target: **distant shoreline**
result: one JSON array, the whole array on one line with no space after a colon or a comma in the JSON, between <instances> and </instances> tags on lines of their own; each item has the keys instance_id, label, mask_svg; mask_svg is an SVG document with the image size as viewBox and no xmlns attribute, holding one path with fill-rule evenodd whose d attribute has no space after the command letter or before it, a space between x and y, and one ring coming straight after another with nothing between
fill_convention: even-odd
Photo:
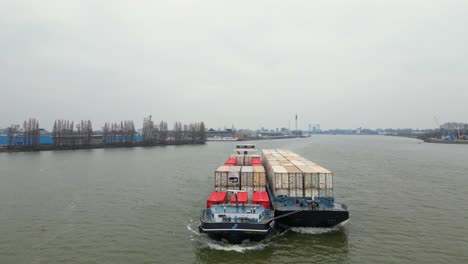
<instances>
[{"instance_id":1,"label":"distant shoreline","mask_svg":"<svg viewBox=\"0 0 468 264\"><path fill-rule=\"evenodd\" d=\"M263 140L280 139L285 139L298 138L295 136L279 136L277 137L263 137L247 138L241 139L238 141L252 141Z\"/></svg>"},{"instance_id":2,"label":"distant shoreline","mask_svg":"<svg viewBox=\"0 0 468 264\"><path fill-rule=\"evenodd\" d=\"M468 140L445 140L433 138L427 138L422 140L425 140L423 141L429 143L446 144L468 144Z\"/></svg>"},{"instance_id":3,"label":"distant shoreline","mask_svg":"<svg viewBox=\"0 0 468 264\"><path fill-rule=\"evenodd\" d=\"M151 145L139 143L124 143L120 144L116 143L107 144L103 143L96 143L98 144L80 145L61 146L49 145L40 145L32 147L33 146L24 147L26 146L13 146L7 147L9 146L0 147L0 153L30 152L49 151L77 150L88 149L96 149L119 148L123 148L146 147L167 146L186 145L202 145L206 143L177 143L155 144L151 144Z\"/></svg>"}]
</instances>

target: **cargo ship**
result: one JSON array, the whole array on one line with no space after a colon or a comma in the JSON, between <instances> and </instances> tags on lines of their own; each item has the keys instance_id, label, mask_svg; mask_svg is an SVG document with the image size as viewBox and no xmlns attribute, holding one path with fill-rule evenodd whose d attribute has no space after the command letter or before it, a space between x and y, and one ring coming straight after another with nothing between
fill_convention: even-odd
<instances>
[{"instance_id":1,"label":"cargo ship","mask_svg":"<svg viewBox=\"0 0 468 264\"><path fill-rule=\"evenodd\" d=\"M333 194L333 173L330 171L304 158L297 154L287 150L275 149L264 149L262 152L263 165L265 166L268 181L267 190L272 202L272 206L275 211L275 216L279 228L298 227L333 227L349 219L349 212L346 205L335 201Z\"/></svg>"},{"instance_id":2,"label":"cargo ship","mask_svg":"<svg viewBox=\"0 0 468 264\"><path fill-rule=\"evenodd\" d=\"M283 229L291 227L332 227L349 219L349 213L346 205L335 202L333 195L333 176L332 172L290 151L277 149L264 149L261 156L256 154L255 145L245 144L236 146L236 154L232 154L223 165L216 169L214 177L214 190L207 200L206 208L201 211L199 231L217 239L223 239L231 243L240 243L246 239L257 241L263 239L277 227Z\"/></svg>"},{"instance_id":3,"label":"cargo ship","mask_svg":"<svg viewBox=\"0 0 468 264\"><path fill-rule=\"evenodd\" d=\"M236 154L231 155L226 161L224 165L219 167L215 172L215 189L208 198L206 208L201 211L199 232L208 234L212 239L225 240L229 243L236 244L242 243L244 240L259 241L266 237L274 228L275 224L274 215L266 188L266 175L259 156L248 154L256 151L255 146L247 144L248 145L236 145Z\"/></svg>"}]
</instances>

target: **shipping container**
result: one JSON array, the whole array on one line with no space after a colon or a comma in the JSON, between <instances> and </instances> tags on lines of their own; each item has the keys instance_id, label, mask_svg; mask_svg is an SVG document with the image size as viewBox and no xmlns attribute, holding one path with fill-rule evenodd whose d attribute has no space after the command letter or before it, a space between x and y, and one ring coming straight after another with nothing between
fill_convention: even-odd
<instances>
[{"instance_id":1,"label":"shipping container","mask_svg":"<svg viewBox=\"0 0 468 264\"><path fill-rule=\"evenodd\" d=\"M304 196L307 197L318 197L319 193L319 190L316 188L305 188L304 192Z\"/></svg>"},{"instance_id":2,"label":"shipping container","mask_svg":"<svg viewBox=\"0 0 468 264\"><path fill-rule=\"evenodd\" d=\"M252 197L252 196L255 189L255 187L251 186L242 186L240 189L244 192L248 193L248 196L250 202Z\"/></svg>"},{"instance_id":3,"label":"shipping container","mask_svg":"<svg viewBox=\"0 0 468 264\"><path fill-rule=\"evenodd\" d=\"M257 165L261 165L261 161L260 158L252 158L251 162L252 166Z\"/></svg>"},{"instance_id":4,"label":"shipping container","mask_svg":"<svg viewBox=\"0 0 468 264\"><path fill-rule=\"evenodd\" d=\"M313 162L306 160L302 162L306 165L315 166L317 165L317 164Z\"/></svg>"},{"instance_id":5,"label":"shipping container","mask_svg":"<svg viewBox=\"0 0 468 264\"><path fill-rule=\"evenodd\" d=\"M225 165L231 166L235 166L237 163L236 158L229 158L225 161Z\"/></svg>"},{"instance_id":6,"label":"shipping container","mask_svg":"<svg viewBox=\"0 0 468 264\"><path fill-rule=\"evenodd\" d=\"M240 171L242 167L240 166L231 166L227 168L229 168L228 175L228 185L229 187L234 186L240 186Z\"/></svg>"},{"instance_id":7,"label":"shipping container","mask_svg":"<svg viewBox=\"0 0 468 264\"><path fill-rule=\"evenodd\" d=\"M274 192L275 196L289 196L289 190L287 189L275 189Z\"/></svg>"},{"instance_id":8,"label":"shipping container","mask_svg":"<svg viewBox=\"0 0 468 264\"><path fill-rule=\"evenodd\" d=\"M287 171L283 166L272 166L271 169L271 182L273 185L273 189L287 189L289 184L288 172Z\"/></svg>"},{"instance_id":9,"label":"shipping container","mask_svg":"<svg viewBox=\"0 0 468 264\"><path fill-rule=\"evenodd\" d=\"M254 192L257 191L266 191L266 187L264 186L254 186L253 188Z\"/></svg>"},{"instance_id":10,"label":"shipping container","mask_svg":"<svg viewBox=\"0 0 468 264\"><path fill-rule=\"evenodd\" d=\"M289 184L287 188L292 189L300 189L302 190L304 186L303 185L303 175L301 170L294 166L284 166L288 173L288 176ZM301 192L300 196L304 195ZM283 188L286 186L282 186Z\"/></svg>"},{"instance_id":11,"label":"shipping container","mask_svg":"<svg viewBox=\"0 0 468 264\"><path fill-rule=\"evenodd\" d=\"M268 161L268 164L270 167L275 166L281 166L280 162L275 160L273 161Z\"/></svg>"},{"instance_id":12,"label":"shipping container","mask_svg":"<svg viewBox=\"0 0 468 264\"><path fill-rule=\"evenodd\" d=\"M293 197L303 197L304 195L303 188L290 188L289 191L288 196Z\"/></svg>"},{"instance_id":13,"label":"shipping container","mask_svg":"<svg viewBox=\"0 0 468 264\"><path fill-rule=\"evenodd\" d=\"M266 179L265 170L263 166L255 166L254 165L253 170L254 186L261 186L265 187L266 183Z\"/></svg>"},{"instance_id":14,"label":"shipping container","mask_svg":"<svg viewBox=\"0 0 468 264\"><path fill-rule=\"evenodd\" d=\"M329 189L333 189L333 175L332 173L328 173L327 175L326 173L326 188Z\"/></svg>"},{"instance_id":15,"label":"shipping container","mask_svg":"<svg viewBox=\"0 0 468 264\"><path fill-rule=\"evenodd\" d=\"M270 207L270 202L269 200L268 193L264 191L260 191L262 192L254 192L253 197L253 204L257 204L261 205L267 209L271 208Z\"/></svg>"},{"instance_id":16,"label":"shipping container","mask_svg":"<svg viewBox=\"0 0 468 264\"><path fill-rule=\"evenodd\" d=\"M290 164L291 163L296 166L304 166L305 164L301 161L294 160L290 160Z\"/></svg>"},{"instance_id":17,"label":"shipping container","mask_svg":"<svg viewBox=\"0 0 468 264\"><path fill-rule=\"evenodd\" d=\"M217 168L215 172L215 187L226 187L228 182L228 177L229 167L227 166L221 166Z\"/></svg>"},{"instance_id":18,"label":"shipping container","mask_svg":"<svg viewBox=\"0 0 468 264\"><path fill-rule=\"evenodd\" d=\"M250 154L245 155L237 154L235 158L236 158L236 164L239 166L251 166L252 155Z\"/></svg>"},{"instance_id":19,"label":"shipping container","mask_svg":"<svg viewBox=\"0 0 468 264\"><path fill-rule=\"evenodd\" d=\"M319 193L318 197L328 197L329 193L330 192L326 189L319 189Z\"/></svg>"},{"instance_id":20,"label":"shipping container","mask_svg":"<svg viewBox=\"0 0 468 264\"><path fill-rule=\"evenodd\" d=\"M228 203L227 202L227 192L213 192L209 197L207 200L207 208L210 208L211 205L222 204Z\"/></svg>"},{"instance_id":21,"label":"shipping container","mask_svg":"<svg viewBox=\"0 0 468 264\"><path fill-rule=\"evenodd\" d=\"M305 166L298 166L298 169L303 173L304 183L304 187L305 189L312 188L318 188L319 186L318 181L319 183L319 174L317 170L315 170L313 166L309 166L303 165Z\"/></svg>"},{"instance_id":22,"label":"shipping container","mask_svg":"<svg viewBox=\"0 0 468 264\"><path fill-rule=\"evenodd\" d=\"M251 166L242 166L241 173L241 186L254 186L254 180L253 171L253 167Z\"/></svg>"},{"instance_id":23,"label":"shipping container","mask_svg":"<svg viewBox=\"0 0 468 264\"><path fill-rule=\"evenodd\" d=\"M332 172L320 166L316 165L317 166L312 166L319 174L319 188L322 189L327 189L325 188L332 189L333 187L333 176Z\"/></svg>"},{"instance_id":24,"label":"shipping container","mask_svg":"<svg viewBox=\"0 0 468 264\"><path fill-rule=\"evenodd\" d=\"M232 204L236 204L236 194L237 194L237 203L240 204L247 204L248 202L248 193L246 192L238 192L236 193L231 195L231 202Z\"/></svg>"}]
</instances>

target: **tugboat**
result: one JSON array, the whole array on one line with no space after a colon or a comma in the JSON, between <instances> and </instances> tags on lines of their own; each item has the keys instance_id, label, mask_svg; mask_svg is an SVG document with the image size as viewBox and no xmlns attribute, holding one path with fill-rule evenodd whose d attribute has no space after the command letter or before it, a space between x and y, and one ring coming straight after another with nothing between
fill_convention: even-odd
<instances>
[{"instance_id":1,"label":"tugboat","mask_svg":"<svg viewBox=\"0 0 468 264\"><path fill-rule=\"evenodd\" d=\"M208 234L211 238L219 240L225 239L229 243L234 244L238 244L247 239L251 241L259 241L266 237L273 229L275 224L272 212L269 208L269 200L264 191L263 197L254 197L254 200L259 201L263 198L263 205L259 204L245 204L247 201L247 193L234 190L229 190L226 192L213 192L207 203L216 202L225 202L228 193L232 193L232 199L236 204L209 204L209 207L205 209L201 212L199 232ZM253 196L262 196L262 193L258 192Z\"/></svg>"}]
</instances>

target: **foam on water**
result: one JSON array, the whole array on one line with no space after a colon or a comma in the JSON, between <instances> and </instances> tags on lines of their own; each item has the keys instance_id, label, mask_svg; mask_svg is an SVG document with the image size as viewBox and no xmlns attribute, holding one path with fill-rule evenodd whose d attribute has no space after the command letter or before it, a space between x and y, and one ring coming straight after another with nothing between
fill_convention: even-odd
<instances>
[{"instance_id":1,"label":"foam on water","mask_svg":"<svg viewBox=\"0 0 468 264\"><path fill-rule=\"evenodd\" d=\"M190 219L190 222L186 226L187 230L191 232L191 240L196 241L201 248L207 248L215 250L226 251L230 251L242 253L248 251L258 250L262 250L270 244L270 238L266 238L265 240L258 242L251 242L247 240L240 244L235 245L227 243L223 241L218 241L211 239L206 235L202 234L198 231L197 223Z\"/></svg>"},{"instance_id":2,"label":"foam on water","mask_svg":"<svg viewBox=\"0 0 468 264\"><path fill-rule=\"evenodd\" d=\"M334 232L342 229L343 226L347 224L349 220L347 220L333 227L329 228L324 228L304 227L291 227L290 230L297 233L308 234L322 234L332 232Z\"/></svg>"}]
</instances>

